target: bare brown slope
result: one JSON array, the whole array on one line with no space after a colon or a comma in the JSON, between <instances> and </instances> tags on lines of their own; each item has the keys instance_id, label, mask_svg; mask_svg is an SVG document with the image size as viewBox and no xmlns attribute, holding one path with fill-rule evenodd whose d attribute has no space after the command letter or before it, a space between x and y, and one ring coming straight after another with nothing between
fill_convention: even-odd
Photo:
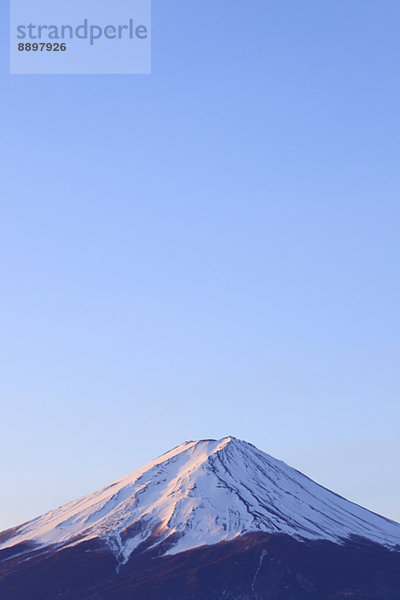
<instances>
[{"instance_id":1,"label":"bare brown slope","mask_svg":"<svg viewBox=\"0 0 400 600\"><path fill-rule=\"evenodd\" d=\"M115 558L104 546L87 543L57 552L51 550L45 554L32 554L30 560L22 562L17 558L5 560L0 554L0 599L8 600L251 600L400 600L400 552L390 551L372 543L354 540L342 546L325 541L303 543L282 535L248 534L237 540L189 551L173 556L160 556L162 547L154 551L139 548L117 575Z\"/></svg>"}]
</instances>

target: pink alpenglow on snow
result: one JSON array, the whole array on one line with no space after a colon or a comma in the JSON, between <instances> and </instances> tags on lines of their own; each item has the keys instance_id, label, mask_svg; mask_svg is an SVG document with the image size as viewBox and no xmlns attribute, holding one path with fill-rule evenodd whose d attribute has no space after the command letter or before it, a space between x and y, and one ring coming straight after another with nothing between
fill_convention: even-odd
<instances>
[{"instance_id":1,"label":"pink alpenglow on snow","mask_svg":"<svg viewBox=\"0 0 400 600\"><path fill-rule=\"evenodd\" d=\"M152 546L167 541L165 554L176 554L186 550L230 540L251 532L283 533L301 541L322 539L341 544L353 536L364 538L390 548L400 547L400 525L365 509L322 487L285 463L266 454L247 442L230 437L219 440L203 440L186 442L159 457L140 469L83 498L68 503L32 521L10 530L10 538L6 534L0 549L9 548L28 540L39 546L67 547L94 538L100 539L113 551L121 565L126 563L134 549L147 540Z\"/></svg>"}]
</instances>

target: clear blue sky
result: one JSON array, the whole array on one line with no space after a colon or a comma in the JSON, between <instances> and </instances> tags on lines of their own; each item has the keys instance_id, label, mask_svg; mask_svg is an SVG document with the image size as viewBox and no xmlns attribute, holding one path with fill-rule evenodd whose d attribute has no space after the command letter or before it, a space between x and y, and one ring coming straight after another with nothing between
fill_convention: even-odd
<instances>
[{"instance_id":1,"label":"clear blue sky","mask_svg":"<svg viewBox=\"0 0 400 600\"><path fill-rule=\"evenodd\" d=\"M0 5L1 83L0 344L1 460L0 529L12 526L104 485L186 439L235 435L288 462L323 484L373 510L400 520L400 401L400 235L400 80L399 1L392 0L222 0L215 2L153 0L153 75L145 76L8 76L7 3Z\"/></svg>"}]
</instances>

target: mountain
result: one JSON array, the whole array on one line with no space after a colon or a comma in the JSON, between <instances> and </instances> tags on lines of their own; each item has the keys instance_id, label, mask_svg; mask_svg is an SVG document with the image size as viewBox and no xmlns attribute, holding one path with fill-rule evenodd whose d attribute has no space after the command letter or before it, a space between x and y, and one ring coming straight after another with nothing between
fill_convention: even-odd
<instances>
[{"instance_id":1,"label":"mountain","mask_svg":"<svg viewBox=\"0 0 400 600\"><path fill-rule=\"evenodd\" d=\"M266 454L247 442L228 437L223 439L185 442L138 470L94 493L65 505L34 520L0 534L0 597L9 600L128 600L155 599L159 600L260 599L324 600L336 598L400 600L400 525L358 506L320 486L296 470Z\"/></svg>"}]
</instances>

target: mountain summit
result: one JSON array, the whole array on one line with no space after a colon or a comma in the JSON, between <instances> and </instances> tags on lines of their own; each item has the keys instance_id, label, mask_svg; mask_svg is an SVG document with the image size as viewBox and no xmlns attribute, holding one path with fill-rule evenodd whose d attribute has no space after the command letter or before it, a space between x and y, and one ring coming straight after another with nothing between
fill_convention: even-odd
<instances>
[{"instance_id":1,"label":"mountain summit","mask_svg":"<svg viewBox=\"0 0 400 600\"><path fill-rule=\"evenodd\" d=\"M347 600L400 600L400 525L371 512L331 492L284 463L266 454L247 442L227 437L220 440L205 440L185 442L136 471L85 497L69 503L38 518L0 534L0 598L10 600Z\"/></svg>"},{"instance_id":2,"label":"mountain summit","mask_svg":"<svg viewBox=\"0 0 400 600\"><path fill-rule=\"evenodd\" d=\"M92 494L67 504L9 532L0 546L0 550L18 545L23 542L32 542L37 547L65 548L92 539L99 539L113 551L120 565L125 564L134 550L146 541L154 545L163 543L164 554L174 554L201 546L232 540L247 533L258 532L289 535L299 540L314 540L323 539L338 543L355 536L389 547L400 545L400 525L356 505L320 486L296 470L266 454L247 442L230 437L219 440L205 440L185 442L136 471Z\"/></svg>"}]
</instances>

